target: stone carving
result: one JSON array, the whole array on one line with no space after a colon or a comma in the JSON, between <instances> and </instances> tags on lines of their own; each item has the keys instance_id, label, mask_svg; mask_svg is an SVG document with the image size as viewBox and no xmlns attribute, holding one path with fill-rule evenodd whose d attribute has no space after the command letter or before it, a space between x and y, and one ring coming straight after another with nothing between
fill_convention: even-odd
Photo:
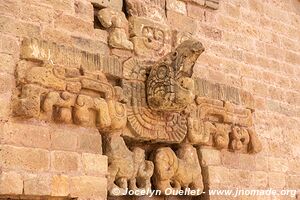
<instances>
[{"instance_id":1,"label":"stone carving","mask_svg":"<svg viewBox=\"0 0 300 200\"><path fill-rule=\"evenodd\" d=\"M172 52L159 61L151 70L150 74L147 80L147 101L151 109L155 110L164 111L178 111L182 110L189 104L193 102L194 98L194 81L191 77L193 73L193 68L196 61L199 56L204 50L202 44L194 40L188 40L181 43L176 50Z\"/></svg>"},{"instance_id":2,"label":"stone carving","mask_svg":"<svg viewBox=\"0 0 300 200\"><path fill-rule=\"evenodd\" d=\"M125 99L123 99L122 88L110 84L103 73L99 71L91 73L82 68L77 68L65 67L53 64L48 61L44 61L44 64L39 64L23 60L19 62L16 72L17 76L17 83L20 90L19 96L14 103L14 110L16 115L24 117L33 117L45 120L53 120L58 122L73 123L85 126L95 126L104 131L109 131L124 129L127 120L126 115ZM31 53L37 53L37 51Z\"/></svg>"},{"instance_id":3,"label":"stone carving","mask_svg":"<svg viewBox=\"0 0 300 200\"><path fill-rule=\"evenodd\" d=\"M137 137L144 140L150 140L179 143L185 138L187 131L187 122L185 114L181 112L188 104L192 102L194 97L193 92L193 80L190 78L193 72L193 67L198 57L204 50L201 44L194 40L188 40L181 44L172 52L167 55L155 64L152 68L146 82L146 87L144 82L128 81L123 81L123 88L129 99L128 116L128 124L132 137Z\"/></svg>"},{"instance_id":4,"label":"stone carving","mask_svg":"<svg viewBox=\"0 0 300 200\"><path fill-rule=\"evenodd\" d=\"M171 32L168 26L164 24L150 20L146 18L133 16L129 18L129 26L130 36L132 41L134 45L134 49L137 55L146 56L163 56L171 51Z\"/></svg>"},{"instance_id":5,"label":"stone carving","mask_svg":"<svg viewBox=\"0 0 300 200\"><path fill-rule=\"evenodd\" d=\"M130 58L124 62L123 67L123 75L125 79L130 79L140 81L146 81L147 75L147 68L140 63L139 62L137 59L133 58Z\"/></svg>"},{"instance_id":6,"label":"stone carving","mask_svg":"<svg viewBox=\"0 0 300 200\"><path fill-rule=\"evenodd\" d=\"M104 27L108 29L109 34L108 41L110 46L116 48L132 50L133 46L132 42L128 40L127 36L126 31L128 28L128 22L123 12L115 10L111 8L103 8L105 9L101 9L98 13L97 16L100 22Z\"/></svg>"},{"instance_id":7,"label":"stone carving","mask_svg":"<svg viewBox=\"0 0 300 200\"><path fill-rule=\"evenodd\" d=\"M190 114L188 121L189 125L188 134L188 139L191 143L195 144L210 145L215 147L219 149L229 148L235 151L240 151L254 153L260 151L261 144L257 138L256 133L252 129L253 122L252 121L252 113L250 109L240 108L231 103L218 100L215 100L204 97L197 97L196 102L197 106L192 106L189 108Z\"/></svg>"},{"instance_id":8,"label":"stone carving","mask_svg":"<svg viewBox=\"0 0 300 200\"><path fill-rule=\"evenodd\" d=\"M119 60L115 57L92 54L52 43L31 39L25 39L22 44L21 55L22 60L18 64L16 71L17 88L18 93L14 101L14 113L20 117L34 118L62 123L72 123L84 126L96 126L104 137L104 150L109 162L108 192L115 196L114 189L118 189L123 195L126 189L137 190L159 189L163 192L167 189L176 190L187 188L203 191L202 175L195 146L205 145L218 149L227 149L241 153L258 153L262 147L253 127L253 115L254 109L251 95L236 88L218 84L213 84L201 79L193 78L193 69L197 59L204 50L201 43L180 32L174 33L177 41L171 41L168 27L141 17L131 16L131 38L136 49L145 48L165 56L157 60L151 60L132 57L125 61L122 67ZM98 14L102 24L111 30L110 37L115 37L111 45L120 48L129 48L131 43L127 38L124 27L127 23L124 14L110 8L103 8ZM177 46L173 51L169 52L164 45ZM142 12L137 8L132 8L131 12ZM143 142L147 144L141 148L138 142ZM178 148L175 153L172 149L176 144ZM125 142L124 137L128 140L128 148ZM160 5L160 1L150 2ZM149 154L152 161L147 160ZM149 144L158 143L154 146Z\"/></svg>"},{"instance_id":9,"label":"stone carving","mask_svg":"<svg viewBox=\"0 0 300 200\"><path fill-rule=\"evenodd\" d=\"M155 153L154 159L155 171L153 178L153 182L156 188L163 192L168 189L175 190L179 190L185 188L202 191L203 187L201 169L198 158L196 149L192 145L188 144L181 144L180 148L179 148L175 154L171 148L167 147L159 148Z\"/></svg>"},{"instance_id":10,"label":"stone carving","mask_svg":"<svg viewBox=\"0 0 300 200\"><path fill-rule=\"evenodd\" d=\"M152 162L145 160L145 153L143 149L137 147L130 151L127 147L122 137L117 134L111 134L106 137L105 146L105 153L108 157L108 165L109 176L108 185L108 189L111 195L117 195L113 192L116 188L120 191L119 195L125 194L125 190L128 188L131 190L140 190L138 189L151 190L151 184L150 180L153 174L154 166Z\"/></svg>"}]
</instances>

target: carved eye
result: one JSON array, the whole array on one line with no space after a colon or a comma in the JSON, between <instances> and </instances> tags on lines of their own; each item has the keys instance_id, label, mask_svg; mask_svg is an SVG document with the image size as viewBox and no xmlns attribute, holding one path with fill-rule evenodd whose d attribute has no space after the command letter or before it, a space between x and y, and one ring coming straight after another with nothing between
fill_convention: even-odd
<instances>
[{"instance_id":1,"label":"carved eye","mask_svg":"<svg viewBox=\"0 0 300 200\"><path fill-rule=\"evenodd\" d=\"M155 34L154 36L155 40L160 41L162 42L164 39L164 35L163 31L159 30L157 30L156 29Z\"/></svg>"},{"instance_id":2,"label":"carved eye","mask_svg":"<svg viewBox=\"0 0 300 200\"><path fill-rule=\"evenodd\" d=\"M154 32L152 28L150 27L144 27L143 30L143 36L149 39L153 39L154 35Z\"/></svg>"},{"instance_id":3,"label":"carved eye","mask_svg":"<svg viewBox=\"0 0 300 200\"><path fill-rule=\"evenodd\" d=\"M163 65L161 66L159 66L156 72L158 78L160 79L164 79L167 75L168 71L167 66Z\"/></svg>"},{"instance_id":4,"label":"carved eye","mask_svg":"<svg viewBox=\"0 0 300 200\"><path fill-rule=\"evenodd\" d=\"M178 52L176 51L175 51L172 56L174 57L172 58L176 58L178 56Z\"/></svg>"}]
</instances>

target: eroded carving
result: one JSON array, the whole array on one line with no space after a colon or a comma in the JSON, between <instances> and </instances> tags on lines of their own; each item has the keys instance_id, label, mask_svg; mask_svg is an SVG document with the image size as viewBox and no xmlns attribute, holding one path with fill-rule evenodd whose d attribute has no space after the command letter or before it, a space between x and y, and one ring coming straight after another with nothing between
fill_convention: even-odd
<instances>
[{"instance_id":1,"label":"eroded carving","mask_svg":"<svg viewBox=\"0 0 300 200\"><path fill-rule=\"evenodd\" d=\"M113 190L118 188L120 196L126 189L137 190L159 189L163 192L168 188L174 190L188 188L202 191L203 187L201 171L195 146L205 145L218 149L227 149L241 153L258 153L262 147L253 127L253 115L254 109L250 94L242 92L236 88L218 84L213 84L203 80L192 78L194 65L197 59L204 50L202 44L184 33L176 33L177 41L171 41L168 27L143 18L132 15L131 38L137 49L145 48L165 56L157 61L132 57L123 63L122 68L120 61L113 57L96 55L51 43L34 40L25 40L22 45L22 60L18 64L16 72L18 95L14 101L14 111L17 116L39 119L64 123L73 123L83 126L96 126L105 137L104 150L109 162L109 174L108 189L110 194L114 196ZM111 36L126 25L125 16L110 8L105 8L99 11L99 17L103 25L111 30ZM130 42L123 31L120 36L116 33L115 47L128 48ZM135 146L139 141L148 144L159 143L148 148L140 145ZM178 46L171 52L167 53L165 45ZM140 38L143 43L134 43L135 38ZM172 150L175 144L178 148L176 153ZM128 141L129 147L125 144L124 137ZM68 53L72 54L65 57Z\"/></svg>"},{"instance_id":2,"label":"eroded carving","mask_svg":"<svg viewBox=\"0 0 300 200\"><path fill-rule=\"evenodd\" d=\"M149 76L147 80L147 101L151 109L155 110L166 111L175 111L182 110L189 104L193 102L194 98L194 81L191 77L193 73L193 67L196 61L199 56L204 50L203 45L195 40L187 40L182 43L177 49L166 56L161 60L152 68Z\"/></svg>"},{"instance_id":3,"label":"eroded carving","mask_svg":"<svg viewBox=\"0 0 300 200\"><path fill-rule=\"evenodd\" d=\"M146 18L133 16L129 18L129 26L130 36L132 41L134 45L134 50L138 55L151 57L157 56L161 56L165 55L171 51L171 32L169 27L165 24L151 20Z\"/></svg>"},{"instance_id":4,"label":"eroded carving","mask_svg":"<svg viewBox=\"0 0 300 200\"><path fill-rule=\"evenodd\" d=\"M46 63L41 66L37 66L27 61L21 61L17 68L17 79L20 90L19 98L14 102L15 112L18 116L27 117L33 117L48 120L53 119L58 122L73 123L85 126L95 126L105 131L119 130L125 127L127 119L126 114L125 100L123 99L122 88L113 86L106 80L105 75L99 72L93 74L87 73L82 69L71 68L67 68L57 65Z\"/></svg>"},{"instance_id":5,"label":"eroded carving","mask_svg":"<svg viewBox=\"0 0 300 200\"><path fill-rule=\"evenodd\" d=\"M187 121L186 114L182 112L187 105L192 102L194 98L193 91L193 80L190 78L193 72L193 67L198 57L204 50L201 44L194 40L189 40L181 44L172 52L167 55L155 64L151 69L146 82L133 80L123 81L123 87L125 92L128 96L129 101L128 112L128 126L130 130L129 136L133 137L137 137L144 140L148 140L163 141L169 143L173 142L178 143L182 141L186 137L187 131Z\"/></svg>"},{"instance_id":6,"label":"eroded carving","mask_svg":"<svg viewBox=\"0 0 300 200\"><path fill-rule=\"evenodd\" d=\"M201 169L198 158L196 149L192 145L188 144L181 144L180 148L174 153L172 149L168 147L159 148L155 153L154 159L155 171L153 178L153 182L156 188L163 192L168 190L167 189L175 190L179 190L185 188L202 191L203 187Z\"/></svg>"},{"instance_id":7,"label":"eroded carving","mask_svg":"<svg viewBox=\"0 0 300 200\"><path fill-rule=\"evenodd\" d=\"M152 162L145 160L145 153L143 149L137 147L130 151L127 147L122 137L117 134L113 135L107 135L105 143L105 153L108 157L108 165L109 176L108 185L108 189L111 195L120 195L125 194L125 190L129 188L131 190L137 190L141 189L146 190L151 190L151 184L150 180L153 174L154 166ZM112 192L117 189L121 192L118 194Z\"/></svg>"},{"instance_id":8,"label":"eroded carving","mask_svg":"<svg viewBox=\"0 0 300 200\"><path fill-rule=\"evenodd\" d=\"M109 34L108 41L110 46L116 48L132 50L133 49L133 45L131 41L129 41L127 36L126 31L128 28L128 22L123 12L115 10L111 8L103 8L105 9L101 9L98 13L97 16L100 22L104 27L108 29Z\"/></svg>"},{"instance_id":9,"label":"eroded carving","mask_svg":"<svg viewBox=\"0 0 300 200\"><path fill-rule=\"evenodd\" d=\"M197 97L196 102L197 106L190 106L189 111L190 115L188 121L189 122L188 137L189 141L194 144L208 145L213 146L219 149L229 148L234 151L251 152L256 152L258 151L251 151L251 147L254 143L255 149L259 150L260 142L258 141L255 133L252 129L253 124L252 117L252 111L249 109L241 108L231 103L218 100L214 100L206 97ZM254 135L253 136L253 140L251 139L250 134Z\"/></svg>"}]
</instances>

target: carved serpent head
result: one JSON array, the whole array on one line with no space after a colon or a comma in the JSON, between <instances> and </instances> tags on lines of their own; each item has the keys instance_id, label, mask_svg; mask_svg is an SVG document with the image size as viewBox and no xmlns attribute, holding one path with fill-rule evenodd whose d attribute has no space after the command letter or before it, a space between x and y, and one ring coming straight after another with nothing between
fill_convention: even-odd
<instances>
[{"instance_id":1,"label":"carved serpent head","mask_svg":"<svg viewBox=\"0 0 300 200\"><path fill-rule=\"evenodd\" d=\"M185 41L178 46L175 50L168 54L164 57L152 68L148 77L146 86L147 94L147 101L150 108L154 110L161 111L181 111L189 104L194 100L194 82L191 78L193 72L193 68L195 63L197 59L204 50L203 45L198 41L191 39Z\"/></svg>"}]
</instances>

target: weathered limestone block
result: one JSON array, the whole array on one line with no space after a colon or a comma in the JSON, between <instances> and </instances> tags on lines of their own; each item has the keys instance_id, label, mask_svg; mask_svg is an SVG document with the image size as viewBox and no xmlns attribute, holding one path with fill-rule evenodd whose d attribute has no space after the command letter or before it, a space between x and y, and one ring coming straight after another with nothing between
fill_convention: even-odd
<instances>
[{"instance_id":1,"label":"weathered limestone block","mask_svg":"<svg viewBox=\"0 0 300 200\"><path fill-rule=\"evenodd\" d=\"M150 179L152 176L154 167L152 162L145 160L145 153L143 149L137 147L130 151L127 147L122 137L116 134L106 136L105 145L105 153L108 157L108 169L109 173L108 188L110 195L120 195L124 194L126 189L135 190L141 189L146 190L151 189L151 184ZM117 189L121 192L119 194L115 194L113 190Z\"/></svg>"},{"instance_id":2,"label":"weathered limestone block","mask_svg":"<svg viewBox=\"0 0 300 200\"><path fill-rule=\"evenodd\" d=\"M171 33L170 28L166 25L162 23L153 21L149 19L140 17L134 17L129 17L129 22L130 28L129 26L130 36L132 41L134 45L134 50L136 54L141 56L152 57L155 59L156 56L161 56L165 55L171 51Z\"/></svg>"},{"instance_id":3,"label":"weathered limestone block","mask_svg":"<svg viewBox=\"0 0 300 200\"><path fill-rule=\"evenodd\" d=\"M50 174L40 175L28 174L30 175L26 175L24 179L24 194L27 195L35 195L39 196L50 195L51 191L50 182Z\"/></svg>"},{"instance_id":4,"label":"weathered limestone block","mask_svg":"<svg viewBox=\"0 0 300 200\"><path fill-rule=\"evenodd\" d=\"M68 176L62 175L56 175L51 178L51 196L68 196L70 193L70 181Z\"/></svg>"},{"instance_id":5,"label":"weathered limestone block","mask_svg":"<svg viewBox=\"0 0 300 200\"><path fill-rule=\"evenodd\" d=\"M129 41L126 32L127 29L128 31L128 22L123 12L119 11L109 8L103 8L105 9L101 9L98 13L97 16L100 22L104 27L108 29L109 33L108 41L110 46L116 48L132 50L133 49L133 45L131 41Z\"/></svg>"},{"instance_id":6,"label":"weathered limestone block","mask_svg":"<svg viewBox=\"0 0 300 200\"><path fill-rule=\"evenodd\" d=\"M189 188L195 190L203 191L204 186L203 186L201 170L196 149L192 145L188 144L181 144L181 145L175 154L171 148L167 147L163 147L156 150L154 158L154 165L155 167L153 179L155 187L163 192L168 189L175 190L179 190L185 188Z\"/></svg>"},{"instance_id":7,"label":"weathered limestone block","mask_svg":"<svg viewBox=\"0 0 300 200\"><path fill-rule=\"evenodd\" d=\"M0 194L19 195L21 195L23 192L23 180L21 175L16 172L1 172L0 175Z\"/></svg>"}]
</instances>

